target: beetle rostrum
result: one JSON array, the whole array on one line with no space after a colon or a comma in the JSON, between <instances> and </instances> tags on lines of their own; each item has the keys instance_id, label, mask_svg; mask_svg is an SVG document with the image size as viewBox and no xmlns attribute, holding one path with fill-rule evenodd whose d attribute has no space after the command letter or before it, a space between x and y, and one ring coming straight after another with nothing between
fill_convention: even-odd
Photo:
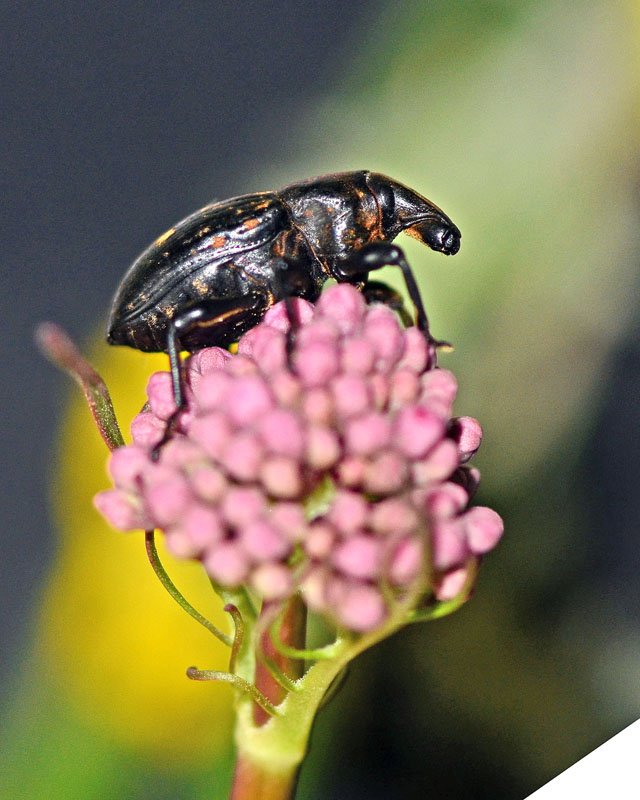
<instances>
[{"instance_id":1,"label":"beetle rostrum","mask_svg":"<svg viewBox=\"0 0 640 800\"><path fill-rule=\"evenodd\" d=\"M390 242L402 231L448 256L459 252L461 232L441 209L413 190L382 174L366 170L328 175L295 183L276 191L250 194L206 206L165 232L138 257L125 276L115 296L108 321L107 342L153 352L169 352L177 405L181 406L179 350L193 351L208 346L227 346L260 321L265 312L278 301L295 295L315 302L327 278L350 282L378 300L395 302L397 294L378 282L368 282L369 273L389 264L401 268L417 317L417 324L433 343L427 319L414 277L401 249Z\"/></svg>"}]
</instances>

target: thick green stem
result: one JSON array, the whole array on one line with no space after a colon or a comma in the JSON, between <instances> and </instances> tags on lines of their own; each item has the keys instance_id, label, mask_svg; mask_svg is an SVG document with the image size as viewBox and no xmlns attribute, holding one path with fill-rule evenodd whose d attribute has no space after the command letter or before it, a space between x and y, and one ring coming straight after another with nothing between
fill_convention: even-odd
<instances>
[{"instance_id":1,"label":"thick green stem","mask_svg":"<svg viewBox=\"0 0 640 800\"><path fill-rule=\"evenodd\" d=\"M278 707L278 714L262 725L256 724L253 702L247 696L240 698L237 707L236 742L239 754L231 800L289 800L294 796L296 777L305 756L314 719L335 679L358 654L407 625L410 610L424 592L426 580L417 582L413 590L403 599L390 606L388 619L376 630L360 635L341 630L332 648L333 658L316 661L297 682L297 691L289 693Z\"/></svg>"}]
</instances>

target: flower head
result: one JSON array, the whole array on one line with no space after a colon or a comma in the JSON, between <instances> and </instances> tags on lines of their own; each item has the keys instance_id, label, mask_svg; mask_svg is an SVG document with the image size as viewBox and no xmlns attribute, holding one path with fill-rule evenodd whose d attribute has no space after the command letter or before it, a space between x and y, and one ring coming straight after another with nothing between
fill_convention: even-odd
<instances>
[{"instance_id":1,"label":"flower head","mask_svg":"<svg viewBox=\"0 0 640 800\"><path fill-rule=\"evenodd\" d=\"M287 354L288 317L283 303L274 306L259 325L241 337L236 355L215 347L202 350L185 361L187 407L178 416L171 439L152 457L175 410L170 373L155 373L148 383L148 403L132 424L133 444L114 451L109 467L116 487L97 496L96 505L112 524L121 529L162 528L168 547L177 557L200 559L213 580L230 588L246 583L267 600L283 599L300 590L307 605L349 629L363 632L377 627L387 616L389 597L402 594L422 577L437 600L454 598L466 580L468 559L494 548L502 533L502 520L491 508L467 507L479 480L478 472L466 465L480 445L481 429L475 419L451 416L458 383L451 372L436 367L435 350L417 328L402 329L393 311L381 305L368 307L356 288L343 283L326 290L316 305L295 299L299 323L291 354Z\"/></svg>"}]
</instances>

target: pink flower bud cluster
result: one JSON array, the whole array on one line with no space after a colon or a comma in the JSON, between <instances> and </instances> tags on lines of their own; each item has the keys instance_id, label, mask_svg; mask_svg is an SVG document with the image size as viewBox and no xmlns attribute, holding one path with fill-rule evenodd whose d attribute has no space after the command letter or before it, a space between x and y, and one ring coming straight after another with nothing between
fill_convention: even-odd
<instances>
[{"instance_id":1,"label":"pink flower bud cluster","mask_svg":"<svg viewBox=\"0 0 640 800\"><path fill-rule=\"evenodd\" d=\"M315 306L298 299L294 303L299 322L292 353L287 357L288 316L282 303L269 310L262 323L241 337L236 356L216 347L201 350L186 361L187 405L178 417L171 440L161 447L156 461L151 455L175 409L169 373L155 373L148 384L148 404L132 423L133 444L113 452L110 469L116 488L97 495L96 505L112 524L124 530L158 528L164 531L168 548L178 557L200 559L213 579L228 588L246 583L266 599L284 598L300 588L308 606L354 631L372 630L386 618L388 590L403 592L425 571L435 575L434 593L438 599L451 599L463 586L468 558L492 550L503 532L501 517L486 507L467 507L479 480L478 472L465 465L480 445L481 429L475 419L451 416L457 385L451 372L435 367L435 352L417 328L402 329L394 313L384 306L367 306L360 292L345 283L326 290ZM329 507L309 521L309 498L330 479Z\"/></svg>"}]
</instances>

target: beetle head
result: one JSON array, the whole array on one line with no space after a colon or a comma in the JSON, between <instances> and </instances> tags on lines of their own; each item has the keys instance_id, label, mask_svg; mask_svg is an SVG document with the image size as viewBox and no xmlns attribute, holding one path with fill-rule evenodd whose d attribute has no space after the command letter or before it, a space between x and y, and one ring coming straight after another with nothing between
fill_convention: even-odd
<instances>
[{"instance_id":1,"label":"beetle head","mask_svg":"<svg viewBox=\"0 0 640 800\"><path fill-rule=\"evenodd\" d=\"M369 173L367 180L369 186L375 195L381 212L383 234L387 240L391 240L402 231L428 245L432 249L450 256L457 253L460 247L461 233L457 227L438 206L401 183L378 173Z\"/></svg>"}]
</instances>

